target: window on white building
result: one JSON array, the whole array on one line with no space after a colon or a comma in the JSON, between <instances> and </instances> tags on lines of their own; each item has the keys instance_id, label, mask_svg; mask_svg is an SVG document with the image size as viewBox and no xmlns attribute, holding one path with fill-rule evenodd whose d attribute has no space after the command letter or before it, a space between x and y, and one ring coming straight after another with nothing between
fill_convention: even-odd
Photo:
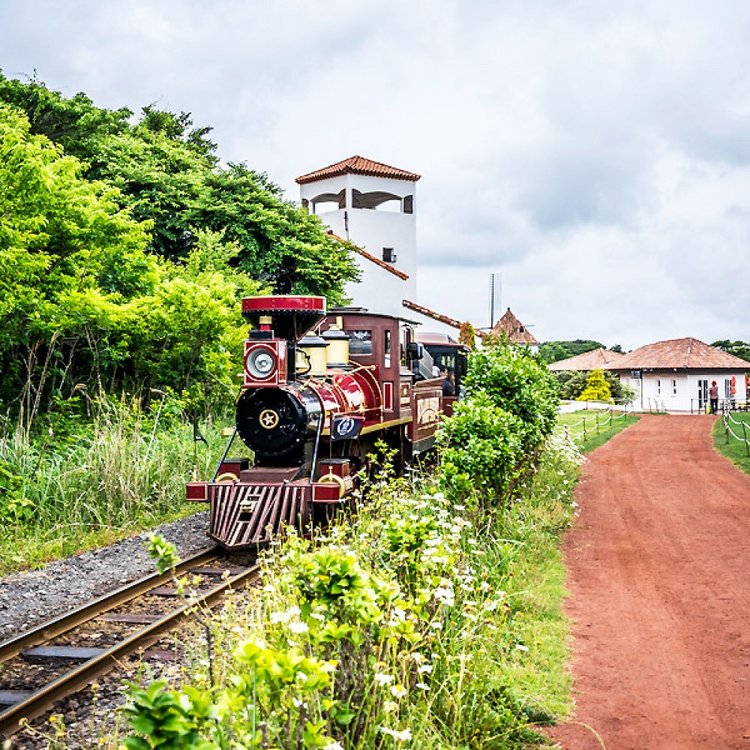
<instances>
[{"instance_id":1,"label":"window on white building","mask_svg":"<svg viewBox=\"0 0 750 750\"><path fill-rule=\"evenodd\" d=\"M674 378L672 381L672 395L675 396L677 395L677 382Z\"/></svg>"},{"instance_id":2,"label":"window on white building","mask_svg":"<svg viewBox=\"0 0 750 750\"><path fill-rule=\"evenodd\" d=\"M660 395L661 393L661 380L659 379L657 379L657 394Z\"/></svg>"}]
</instances>

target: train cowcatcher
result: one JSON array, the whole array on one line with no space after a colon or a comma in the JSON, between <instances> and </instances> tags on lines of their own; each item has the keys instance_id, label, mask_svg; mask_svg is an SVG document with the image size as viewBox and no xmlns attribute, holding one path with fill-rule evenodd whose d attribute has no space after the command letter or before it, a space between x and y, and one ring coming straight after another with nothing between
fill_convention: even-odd
<instances>
[{"instance_id":1,"label":"train cowcatcher","mask_svg":"<svg viewBox=\"0 0 750 750\"><path fill-rule=\"evenodd\" d=\"M280 295L244 298L241 312L252 328L244 345L242 387L237 400L235 424L222 458L210 480L187 483L187 500L209 503L209 536L228 550L246 550L268 542L287 525L307 534L314 520L330 516L332 509L350 502L377 440L382 438L403 463L432 448L444 406L441 380L424 345L416 340L414 322L357 308L335 308L327 313L324 297ZM254 459L228 457L237 437L253 452Z\"/></svg>"}]
</instances>

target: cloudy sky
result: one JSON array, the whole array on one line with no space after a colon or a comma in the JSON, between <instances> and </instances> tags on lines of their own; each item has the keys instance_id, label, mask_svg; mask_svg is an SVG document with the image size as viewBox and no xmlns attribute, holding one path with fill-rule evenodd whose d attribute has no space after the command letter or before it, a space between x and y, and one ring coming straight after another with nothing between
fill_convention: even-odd
<instances>
[{"instance_id":1,"label":"cloudy sky","mask_svg":"<svg viewBox=\"0 0 750 750\"><path fill-rule=\"evenodd\" d=\"M357 153L422 175L417 192L420 302L454 316L487 326L489 273L502 274L502 307L510 306L541 340L590 338L631 348L660 339L692 335L709 342L722 338L750 340L750 3L742 1L463 0L358 1L231 0L0 0L0 69L10 77L36 76L67 96L84 90L99 106L137 109L152 102L165 109L191 112L196 125L211 125L223 160L244 161L283 187L289 199L299 198L294 177Z\"/></svg>"}]
</instances>

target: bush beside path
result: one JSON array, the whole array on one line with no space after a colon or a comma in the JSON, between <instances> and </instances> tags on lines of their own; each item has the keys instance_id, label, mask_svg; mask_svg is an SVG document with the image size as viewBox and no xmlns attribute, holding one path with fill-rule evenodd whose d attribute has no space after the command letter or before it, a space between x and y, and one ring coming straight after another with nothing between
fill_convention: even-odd
<instances>
[{"instance_id":1,"label":"bush beside path","mask_svg":"<svg viewBox=\"0 0 750 750\"><path fill-rule=\"evenodd\" d=\"M590 456L576 494L581 513L564 543L571 593L566 608L573 621L573 671L577 711L572 720L549 733L568 750L602 747L596 732L609 750L654 748L688 750L700 748L747 748L750 742L750 623L745 615L750 598L748 518L750 514L750 478L715 452L710 435L714 417L645 417Z\"/></svg>"}]
</instances>

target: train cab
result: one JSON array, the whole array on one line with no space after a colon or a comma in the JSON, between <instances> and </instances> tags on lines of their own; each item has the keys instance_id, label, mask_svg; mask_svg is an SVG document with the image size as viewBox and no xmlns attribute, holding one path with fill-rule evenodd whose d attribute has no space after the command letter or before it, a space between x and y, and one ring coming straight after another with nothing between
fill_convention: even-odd
<instances>
[{"instance_id":1,"label":"train cab","mask_svg":"<svg viewBox=\"0 0 750 750\"><path fill-rule=\"evenodd\" d=\"M444 393L444 400L443 406L446 416L452 415L454 405L463 392L463 381L467 372L469 348L459 343L446 334L425 332L417 334L416 341L423 346L431 359L436 374L443 373L453 373L453 393Z\"/></svg>"},{"instance_id":2,"label":"train cab","mask_svg":"<svg viewBox=\"0 0 750 750\"><path fill-rule=\"evenodd\" d=\"M368 311L362 308L334 308L318 329L322 339L336 336L340 329L349 340L349 357L352 367L372 368L382 390L382 418L379 423L364 427L363 431L395 428L407 438L404 448L407 459L434 446L436 431L442 411L442 397L439 379L424 380L415 375L416 365L423 356L425 349L416 339L414 322Z\"/></svg>"}]
</instances>

